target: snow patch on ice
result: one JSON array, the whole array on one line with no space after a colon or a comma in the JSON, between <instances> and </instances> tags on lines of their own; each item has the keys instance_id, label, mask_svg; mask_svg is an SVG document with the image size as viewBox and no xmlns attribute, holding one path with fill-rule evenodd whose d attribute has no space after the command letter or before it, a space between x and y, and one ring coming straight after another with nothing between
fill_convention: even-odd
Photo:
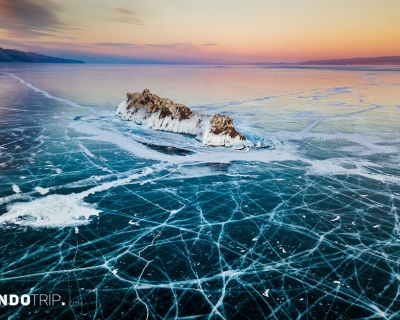
<instances>
[{"instance_id":1,"label":"snow patch on ice","mask_svg":"<svg viewBox=\"0 0 400 320\"><path fill-rule=\"evenodd\" d=\"M49 191L49 189L48 188L36 187L35 186L35 190L41 194L42 195L44 195L48 193Z\"/></svg>"},{"instance_id":2,"label":"snow patch on ice","mask_svg":"<svg viewBox=\"0 0 400 320\"><path fill-rule=\"evenodd\" d=\"M23 226L46 227L60 227L80 225L89 223L89 216L98 216L100 211L93 208L90 204L84 203L80 196L76 194L71 194L69 195L51 195L44 198L37 199L31 202L20 202L7 205L8 212L0 216L0 223L12 223Z\"/></svg>"},{"instance_id":3,"label":"snow patch on ice","mask_svg":"<svg viewBox=\"0 0 400 320\"><path fill-rule=\"evenodd\" d=\"M90 216L98 216L101 210L96 209L94 205L86 203L83 199L92 194L108 190L116 186L128 184L134 180L152 173L154 170L150 168L146 168L140 173L134 174L126 178L104 183L79 193L75 194L60 195L56 194L47 196L43 198L39 198L29 202L18 202L12 203L7 206L8 212L0 216L0 224L9 223L23 226L42 227L62 227L84 225L90 223Z\"/></svg>"},{"instance_id":4,"label":"snow patch on ice","mask_svg":"<svg viewBox=\"0 0 400 320\"><path fill-rule=\"evenodd\" d=\"M16 185L14 185L16 184L12 185L12 188L15 193L20 193L21 192L20 188Z\"/></svg>"}]
</instances>

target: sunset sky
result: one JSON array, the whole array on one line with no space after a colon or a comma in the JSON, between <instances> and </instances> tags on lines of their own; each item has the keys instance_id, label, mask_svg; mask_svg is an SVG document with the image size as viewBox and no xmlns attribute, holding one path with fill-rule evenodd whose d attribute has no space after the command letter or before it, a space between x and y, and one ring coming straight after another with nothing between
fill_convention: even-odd
<instances>
[{"instance_id":1,"label":"sunset sky","mask_svg":"<svg viewBox=\"0 0 400 320\"><path fill-rule=\"evenodd\" d=\"M203 0L199 1L179 0L83 0L0 0L0 47L36 52L48 55L80 59L89 62L125 63L129 62L212 63L295 62L315 59L366 57L400 55L400 0Z\"/></svg>"}]
</instances>

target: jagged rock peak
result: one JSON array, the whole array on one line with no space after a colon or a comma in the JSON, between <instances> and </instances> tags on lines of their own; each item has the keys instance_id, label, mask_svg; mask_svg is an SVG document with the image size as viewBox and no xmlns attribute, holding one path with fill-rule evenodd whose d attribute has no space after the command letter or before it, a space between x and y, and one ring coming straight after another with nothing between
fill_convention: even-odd
<instances>
[{"instance_id":1,"label":"jagged rock peak","mask_svg":"<svg viewBox=\"0 0 400 320\"><path fill-rule=\"evenodd\" d=\"M134 112L137 112L142 107L146 108L149 113L152 114L160 111L160 118L162 119L168 116L172 119L176 119L181 120L189 119L195 114L192 110L186 106L182 104L178 104L171 100L166 98L162 98L150 92L149 89L144 89L142 93L127 93L127 110L134 108Z\"/></svg>"},{"instance_id":2,"label":"jagged rock peak","mask_svg":"<svg viewBox=\"0 0 400 320\"><path fill-rule=\"evenodd\" d=\"M210 132L216 135L222 135L226 134L233 138L239 137L239 139L244 141L246 140L245 136L237 131L236 130L233 125L233 118L226 116L218 114L217 114L213 116L213 117L210 121L211 129L210 127Z\"/></svg>"}]
</instances>

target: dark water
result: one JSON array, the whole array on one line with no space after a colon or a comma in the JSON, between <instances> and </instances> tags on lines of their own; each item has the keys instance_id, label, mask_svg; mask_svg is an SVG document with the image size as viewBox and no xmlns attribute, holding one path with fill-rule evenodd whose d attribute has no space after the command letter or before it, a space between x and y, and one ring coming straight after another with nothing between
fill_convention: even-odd
<instances>
[{"instance_id":1,"label":"dark water","mask_svg":"<svg viewBox=\"0 0 400 320\"><path fill-rule=\"evenodd\" d=\"M0 267L0 295L30 295L30 305L0 306L0 317L6 319L354 319L400 318L400 224L398 212L400 204L399 129L400 78L396 71L358 70L269 69L248 67L221 68L181 66L2 66L0 70ZM144 87L203 112L220 112L234 117L237 128L251 140L274 148L240 151L205 147L189 136L153 131L115 117L115 108L128 91L141 91Z\"/></svg>"}]
</instances>

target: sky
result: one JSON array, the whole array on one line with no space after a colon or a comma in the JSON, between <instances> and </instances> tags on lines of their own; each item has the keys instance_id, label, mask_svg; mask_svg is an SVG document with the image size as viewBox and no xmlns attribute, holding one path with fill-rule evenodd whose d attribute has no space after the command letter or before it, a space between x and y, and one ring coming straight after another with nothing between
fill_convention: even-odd
<instances>
[{"instance_id":1,"label":"sky","mask_svg":"<svg viewBox=\"0 0 400 320\"><path fill-rule=\"evenodd\" d=\"M89 63L185 63L202 64L215 63L220 64L280 62L295 62L320 59L387 56L400 56L400 0L394 0L167 0L0 0L0 47L40 53L47 55L83 60Z\"/></svg>"}]
</instances>

